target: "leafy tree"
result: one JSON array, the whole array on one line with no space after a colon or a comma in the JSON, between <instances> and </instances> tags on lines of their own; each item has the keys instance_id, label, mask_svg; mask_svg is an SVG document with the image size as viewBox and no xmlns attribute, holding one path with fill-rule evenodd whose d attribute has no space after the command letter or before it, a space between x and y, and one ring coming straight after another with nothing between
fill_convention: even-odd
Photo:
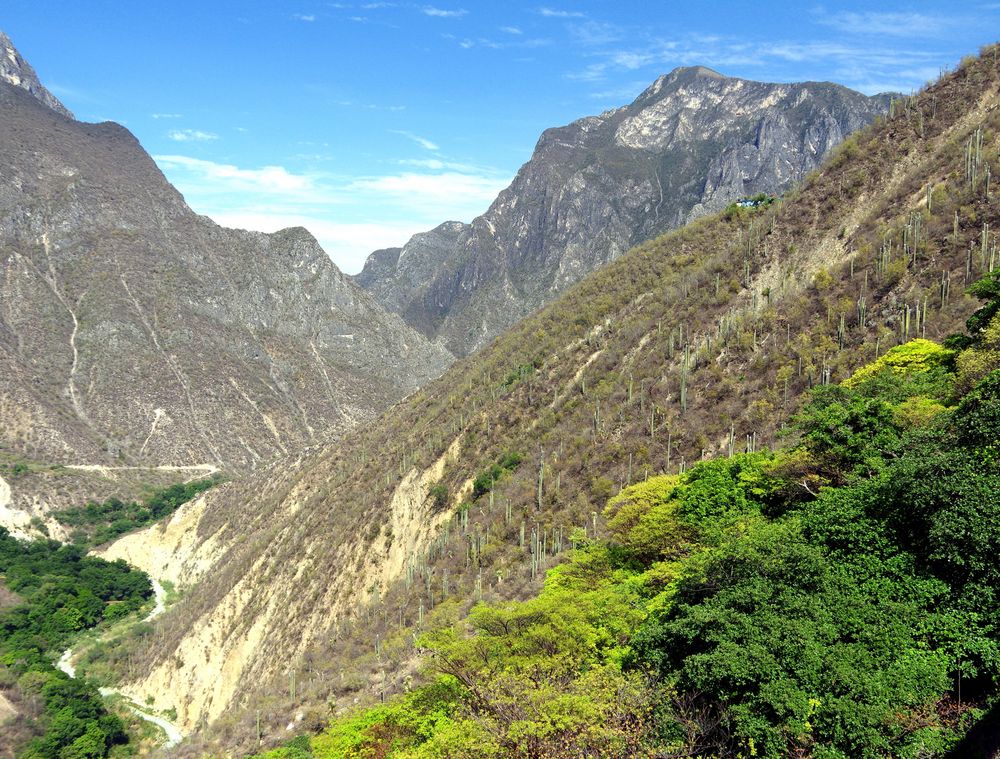
<instances>
[{"instance_id":1,"label":"leafy tree","mask_svg":"<svg viewBox=\"0 0 1000 759\"><path fill-rule=\"evenodd\" d=\"M40 698L44 706L42 725L45 734L32 740L24 749L24 756L52 759L107 756L112 746L128 740L120 720L106 711L95 685L82 680L71 679L53 667L51 652L61 650L75 631L95 626L104 619L137 610L152 593L148 577L120 562L110 562L84 555L78 546L64 546L54 541L18 541L0 527L0 578L24 600L0 613L0 660L19 674L19 688Z\"/></svg>"}]
</instances>

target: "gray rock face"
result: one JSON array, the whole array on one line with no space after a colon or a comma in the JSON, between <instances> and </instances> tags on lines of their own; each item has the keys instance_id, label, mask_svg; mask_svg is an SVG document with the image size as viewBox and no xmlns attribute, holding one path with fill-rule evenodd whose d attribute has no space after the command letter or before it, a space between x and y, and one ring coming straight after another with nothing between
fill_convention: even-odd
<instances>
[{"instance_id":1,"label":"gray rock face","mask_svg":"<svg viewBox=\"0 0 1000 759\"><path fill-rule=\"evenodd\" d=\"M20 85L0 80L0 447L56 462L170 464L209 462L239 470L367 420L442 371L454 358L387 311L334 266L313 237L303 228L263 234L223 228L192 212L132 135L116 123L83 124L47 102L20 62Z\"/></svg>"},{"instance_id":2,"label":"gray rock face","mask_svg":"<svg viewBox=\"0 0 1000 759\"><path fill-rule=\"evenodd\" d=\"M423 334L446 345L456 356L469 354L586 275L638 243L724 207L737 198L759 192L780 193L819 164L825 154L848 135L888 109L889 96L868 97L831 83L770 84L725 77L704 67L680 68L658 79L630 105L543 132L531 159L485 213L468 225L451 222L412 238L404 247L374 252L356 281Z\"/></svg>"},{"instance_id":3,"label":"gray rock face","mask_svg":"<svg viewBox=\"0 0 1000 759\"><path fill-rule=\"evenodd\" d=\"M34 70L15 48L11 40L4 32L0 30L0 80L25 90L48 107L69 118L73 118L72 113L53 95L40 82Z\"/></svg>"}]
</instances>

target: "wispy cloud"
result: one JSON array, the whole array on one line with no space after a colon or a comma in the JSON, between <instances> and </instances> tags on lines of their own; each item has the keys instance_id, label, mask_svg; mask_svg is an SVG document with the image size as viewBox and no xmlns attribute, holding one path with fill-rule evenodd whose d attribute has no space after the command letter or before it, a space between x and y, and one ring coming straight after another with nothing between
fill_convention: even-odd
<instances>
[{"instance_id":1,"label":"wispy cloud","mask_svg":"<svg viewBox=\"0 0 1000 759\"><path fill-rule=\"evenodd\" d=\"M477 199L477 207L483 212L487 206L508 183L508 179L499 180L495 177L487 177L452 171L432 174L411 172L373 178L360 179L351 184L351 189L372 191L384 197L393 196L398 200L405 200L409 203L414 201L428 208L441 206L457 197Z\"/></svg>"},{"instance_id":2,"label":"wispy cloud","mask_svg":"<svg viewBox=\"0 0 1000 759\"><path fill-rule=\"evenodd\" d=\"M406 105L382 105L364 102L359 102L351 100L336 100L333 104L341 107L352 108L356 108L368 110L382 110L392 112L400 112L406 110Z\"/></svg>"},{"instance_id":3,"label":"wispy cloud","mask_svg":"<svg viewBox=\"0 0 1000 759\"><path fill-rule=\"evenodd\" d=\"M209 189L216 189L226 192L237 190L249 190L299 198L318 192L318 184L315 176L303 174L296 174L281 166L265 166L258 169L247 169L232 165L180 155L157 155L153 157L163 168L180 169L215 184L205 185Z\"/></svg>"},{"instance_id":4,"label":"wispy cloud","mask_svg":"<svg viewBox=\"0 0 1000 759\"><path fill-rule=\"evenodd\" d=\"M448 33L442 33L440 37L454 42L459 47L466 50L474 48L481 48L493 50L534 49L551 44L552 40L544 38L528 38L517 36L507 37L501 40L479 37L474 38L462 37Z\"/></svg>"},{"instance_id":5,"label":"wispy cloud","mask_svg":"<svg viewBox=\"0 0 1000 759\"><path fill-rule=\"evenodd\" d=\"M587 47L604 46L619 42L632 36L629 31L616 24L588 20L570 23L568 29L570 35L573 40Z\"/></svg>"},{"instance_id":6,"label":"wispy cloud","mask_svg":"<svg viewBox=\"0 0 1000 759\"><path fill-rule=\"evenodd\" d=\"M564 19L577 18L585 18L585 14L578 11L571 11L543 6L537 9L537 13L543 17Z\"/></svg>"},{"instance_id":7,"label":"wispy cloud","mask_svg":"<svg viewBox=\"0 0 1000 759\"><path fill-rule=\"evenodd\" d=\"M467 9L443 9L433 6L425 6L420 10L427 16L443 18L455 18L464 16L468 14Z\"/></svg>"},{"instance_id":8,"label":"wispy cloud","mask_svg":"<svg viewBox=\"0 0 1000 759\"><path fill-rule=\"evenodd\" d=\"M468 221L484 211L511 179L504 171L441 159L418 159L398 162L408 168L378 176L348 176L316 171L299 172L277 165L250 168L180 155L157 155L153 158L194 208L224 225L269 232L290 226L304 226L314 234L337 265L349 273L359 271L370 251L404 243L412 234L432 228L447 218Z\"/></svg>"},{"instance_id":9,"label":"wispy cloud","mask_svg":"<svg viewBox=\"0 0 1000 759\"><path fill-rule=\"evenodd\" d=\"M414 235L432 228L441 222L409 221L361 222L339 221L314 215L305 215L292 212L286 213L262 206L232 211L224 211L208 214L215 222L226 227L270 233L291 227L303 227L311 233L338 267L347 274L356 274L361 270L369 254L376 250L401 246Z\"/></svg>"},{"instance_id":10,"label":"wispy cloud","mask_svg":"<svg viewBox=\"0 0 1000 759\"><path fill-rule=\"evenodd\" d=\"M420 136L408 131L402 130L389 130L391 133L403 136L409 139L427 150L436 151L440 150L439 145L429 139Z\"/></svg>"},{"instance_id":11,"label":"wispy cloud","mask_svg":"<svg viewBox=\"0 0 1000 759\"><path fill-rule=\"evenodd\" d=\"M513 35L522 35L524 31L519 28L514 26L503 26L499 28L502 32Z\"/></svg>"},{"instance_id":12,"label":"wispy cloud","mask_svg":"<svg viewBox=\"0 0 1000 759\"><path fill-rule=\"evenodd\" d=\"M399 165L406 166L416 167L438 171L446 170L459 172L469 174L480 174L485 177L495 177L496 171L487 167L483 167L468 163L431 158L432 159L402 159L397 162Z\"/></svg>"},{"instance_id":13,"label":"wispy cloud","mask_svg":"<svg viewBox=\"0 0 1000 759\"><path fill-rule=\"evenodd\" d=\"M591 61L579 69L566 73L567 79L600 85L605 92L624 75L647 71L651 82L653 77L677 66L704 65L731 75L734 69L762 72L759 78L795 81L817 77L828 78L868 94L891 90L908 91L937 76L939 71L934 63L938 56L932 51L908 45L894 46L873 46L864 41L846 42L826 39L797 41L755 41L733 36L689 34L675 37L645 37L628 46L607 46L589 52L587 56ZM820 61L822 65L814 69L810 64Z\"/></svg>"},{"instance_id":14,"label":"wispy cloud","mask_svg":"<svg viewBox=\"0 0 1000 759\"><path fill-rule=\"evenodd\" d=\"M184 115L177 113L150 113L151 118L158 120L163 119L173 119L182 118Z\"/></svg>"},{"instance_id":15,"label":"wispy cloud","mask_svg":"<svg viewBox=\"0 0 1000 759\"><path fill-rule=\"evenodd\" d=\"M203 142L212 141L218 139L218 135L214 133L193 129L175 129L168 132L168 137L172 140L179 142Z\"/></svg>"},{"instance_id":16,"label":"wispy cloud","mask_svg":"<svg viewBox=\"0 0 1000 759\"><path fill-rule=\"evenodd\" d=\"M816 15L820 23L846 33L855 35L900 37L907 38L926 38L937 37L949 29L967 21L953 14L932 14L913 12L881 12L877 11L861 12L846 11L833 13L829 13L817 8Z\"/></svg>"},{"instance_id":17,"label":"wispy cloud","mask_svg":"<svg viewBox=\"0 0 1000 759\"><path fill-rule=\"evenodd\" d=\"M313 14L308 14L296 13L292 15L292 19L304 22L315 22L317 17Z\"/></svg>"}]
</instances>

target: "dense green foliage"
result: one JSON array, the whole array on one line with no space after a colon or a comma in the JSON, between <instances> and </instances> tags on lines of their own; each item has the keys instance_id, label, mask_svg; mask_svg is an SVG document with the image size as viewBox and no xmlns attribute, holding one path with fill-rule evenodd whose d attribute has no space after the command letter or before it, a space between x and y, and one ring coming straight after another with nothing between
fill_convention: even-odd
<instances>
[{"instance_id":1,"label":"dense green foliage","mask_svg":"<svg viewBox=\"0 0 1000 759\"><path fill-rule=\"evenodd\" d=\"M126 741L122 722L104 709L100 695L93 683L71 679L52 665L52 652L61 650L74 633L137 610L152 593L148 576L119 561L113 563L84 555L80 547L49 541L23 542L15 539L0 527L0 581L23 600L0 613L0 665L17 676L20 690L38 696L44 705L41 728L44 734L30 742L22 756L49 759L77 759L106 756L112 745Z\"/></svg>"},{"instance_id":2,"label":"dense green foliage","mask_svg":"<svg viewBox=\"0 0 1000 759\"><path fill-rule=\"evenodd\" d=\"M591 541L578 534L570 561L549 570L542 593L530 601L476 605L465 619L442 603L419 643L429 655L425 683L395 701L336 721L299 751L319 757L600 756L924 757L945 755L997 701L1000 643L1000 370L987 374L968 391L962 386L953 353L923 339L894 349L841 385L818 387L792 424L794 440L784 451L740 454L699 463L683 475L654 477L625 489L607 503L607 538ZM984 351L981 326L963 351ZM981 287L972 292L1000 300L1000 294Z\"/></svg>"},{"instance_id":3,"label":"dense green foliage","mask_svg":"<svg viewBox=\"0 0 1000 759\"><path fill-rule=\"evenodd\" d=\"M523 460L523 456L515 451L503 455L499 460L477 476L474 481L472 495L473 501L491 490L497 481L507 472L516 470Z\"/></svg>"},{"instance_id":4,"label":"dense green foliage","mask_svg":"<svg viewBox=\"0 0 1000 759\"><path fill-rule=\"evenodd\" d=\"M119 536L158 520L172 513L180 506L217 483L217 479L204 479L185 483L179 483L156 491L142 503L124 502L115 496L101 503L89 502L82 507L69 508L53 512L53 517L62 524L75 528L71 534L72 542L85 546L92 546L110 542Z\"/></svg>"}]
</instances>

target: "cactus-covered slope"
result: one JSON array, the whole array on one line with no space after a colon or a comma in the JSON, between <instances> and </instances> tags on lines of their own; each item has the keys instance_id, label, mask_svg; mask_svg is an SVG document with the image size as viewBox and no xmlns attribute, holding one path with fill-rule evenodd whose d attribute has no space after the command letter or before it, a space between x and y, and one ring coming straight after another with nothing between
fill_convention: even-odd
<instances>
[{"instance_id":1,"label":"cactus-covered slope","mask_svg":"<svg viewBox=\"0 0 1000 759\"><path fill-rule=\"evenodd\" d=\"M470 601L531 595L546 567L557 561L572 529L604 530L600 513L608 496L649 474L677 472L710 455L769 444L812 385L840 381L887 349L919 335L936 340L959 329L976 304L963 288L996 264L998 209L987 177L996 160L1000 119L996 49L992 47L914 97L894 103L891 115L852 137L782 202L761 210L724 212L642 245L575 286L565 295L338 445L310 450L243 483L229 484L209 493L184 550L199 568L184 599L141 643L144 675L130 685L136 694L175 709L187 727L211 724L213 739L230 748L254 744L257 709L266 735L276 736L299 711L401 688L418 656L409 633L434 609L459 610Z\"/></svg>"}]
</instances>

